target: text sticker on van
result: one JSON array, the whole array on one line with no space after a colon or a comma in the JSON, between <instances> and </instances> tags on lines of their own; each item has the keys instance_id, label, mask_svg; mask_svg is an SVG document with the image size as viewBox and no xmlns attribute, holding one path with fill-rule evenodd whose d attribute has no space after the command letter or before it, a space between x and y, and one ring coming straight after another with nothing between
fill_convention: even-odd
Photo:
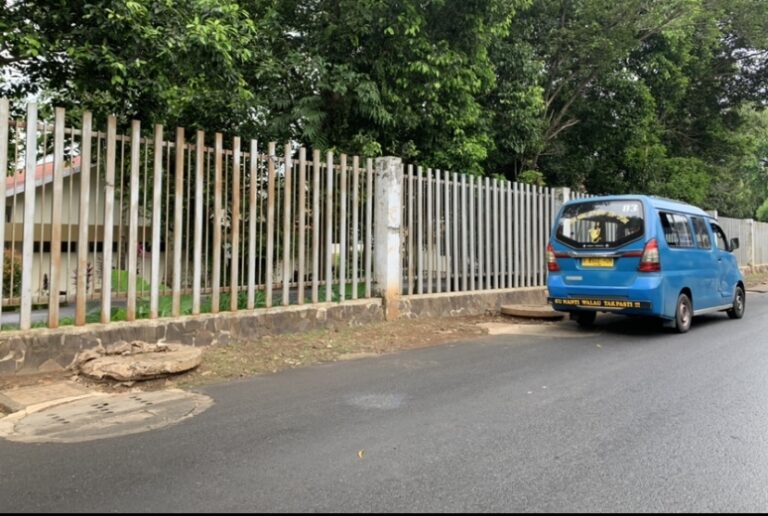
<instances>
[{"instance_id":1,"label":"text sticker on van","mask_svg":"<svg viewBox=\"0 0 768 516\"><path fill-rule=\"evenodd\" d=\"M557 305L586 307L595 308L630 309L651 309L651 303L646 301L618 300L605 299L563 298L550 298L550 302Z\"/></svg>"}]
</instances>

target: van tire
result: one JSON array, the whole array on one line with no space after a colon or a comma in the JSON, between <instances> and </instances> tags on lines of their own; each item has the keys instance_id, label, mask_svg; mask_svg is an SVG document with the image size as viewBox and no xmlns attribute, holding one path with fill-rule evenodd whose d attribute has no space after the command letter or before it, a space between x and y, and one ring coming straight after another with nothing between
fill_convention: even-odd
<instances>
[{"instance_id":1,"label":"van tire","mask_svg":"<svg viewBox=\"0 0 768 516\"><path fill-rule=\"evenodd\" d=\"M690 298L685 293L681 293L678 298L676 306L675 317L675 328L678 333L684 333L689 330L692 322L693 316L692 304Z\"/></svg>"},{"instance_id":2,"label":"van tire","mask_svg":"<svg viewBox=\"0 0 768 516\"><path fill-rule=\"evenodd\" d=\"M579 326L587 328L592 326L596 319L597 313L593 311L585 311L581 312L576 312L575 317L576 321Z\"/></svg>"},{"instance_id":3,"label":"van tire","mask_svg":"<svg viewBox=\"0 0 768 516\"><path fill-rule=\"evenodd\" d=\"M732 309L727 310L727 315L732 319L740 319L743 317L745 310L746 298L744 288L738 285L735 292L734 296L734 300Z\"/></svg>"}]
</instances>

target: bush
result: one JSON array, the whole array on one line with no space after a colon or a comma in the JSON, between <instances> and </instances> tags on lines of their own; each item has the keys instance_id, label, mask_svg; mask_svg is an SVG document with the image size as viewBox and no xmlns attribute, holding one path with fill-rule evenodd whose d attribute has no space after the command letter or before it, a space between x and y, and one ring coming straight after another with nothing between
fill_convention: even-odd
<instances>
[{"instance_id":1,"label":"bush","mask_svg":"<svg viewBox=\"0 0 768 516\"><path fill-rule=\"evenodd\" d=\"M546 186L546 184L543 173L539 171L535 170L525 170L519 174L517 178L517 182L525 184L529 184L537 186L542 187Z\"/></svg>"},{"instance_id":2,"label":"bush","mask_svg":"<svg viewBox=\"0 0 768 516\"><path fill-rule=\"evenodd\" d=\"M3 288L2 293L4 298L20 296L22 268L22 258L21 254L17 252L13 253L9 250L4 251L3 272ZM11 280L13 280L13 292L11 292Z\"/></svg>"},{"instance_id":3,"label":"bush","mask_svg":"<svg viewBox=\"0 0 768 516\"><path fill-rule=\"evenodd\" d=\"M766 199L761 206L757 209L756 216L757 220L765 222L768 222L768 199Z\"/></svg>"},{"instance_id":4,"label":"bush","mask_svg":"<svg viewBox=\"0 0 768 516\"><path fill-rule=\"evenodd\" d=\"M124 270L113 270L111 274L111 286L113 292L127 292L128 284L128 271ZM137 292L148 292L150 289L150 285L141 276L137 275L136 280L136 288Z\"/></svg>"}]
</instances>

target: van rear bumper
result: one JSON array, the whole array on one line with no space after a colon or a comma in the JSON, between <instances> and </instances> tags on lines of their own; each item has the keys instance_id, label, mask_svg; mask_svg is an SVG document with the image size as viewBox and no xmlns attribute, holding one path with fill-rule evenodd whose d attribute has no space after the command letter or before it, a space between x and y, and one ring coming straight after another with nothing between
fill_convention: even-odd
<instances>
[{"instance_id":1,"label":"van rear bumper","mask_svg":"<svg viewBox=\"0 0 768 516\"><path fill-rule=\"evenodd\" d=\"M616 312L628 315L666 316L663 312L664 303L662 279L660 275L650 274L641 276L630 286L618 287L612 287L588 285L575 285L565 284L561 276L557 275L551 275L548 282L549 297L547 299L554 309L558 311L568 312L589 310L593 311Z\"/></svg>"}]
</instances>

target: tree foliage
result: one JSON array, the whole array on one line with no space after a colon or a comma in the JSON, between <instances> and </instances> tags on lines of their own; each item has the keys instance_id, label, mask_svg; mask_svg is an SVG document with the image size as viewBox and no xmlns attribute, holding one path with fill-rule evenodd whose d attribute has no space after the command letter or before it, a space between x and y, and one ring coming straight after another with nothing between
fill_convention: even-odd
<instances>
[{"instance_id":1,"label":"tree foliage","mask_svg":"<svg viewBox=\"0 0 768 516\"><path fill-rule=\"evenodd\" d=\"M177 0L9 0L0 19L1 92L19 99L38 92L60 105L141 120L268 139L293 139L307 145L366 155L394 154L427 166L586 189L594 193L644 192L687 200L733 216L754 216L768 196L768 120L765 113L768 77L768 3L763 0Z\"/></svg>"},{"instance_id":2,"label":"tree foliage","mask_svg":"<svg viewBox=\"0 0 768 516\"><path fill-rule=\"evenodd\" d=\"M524 140L528 147L496 138L501 145L495 163L506 168L508 177L525 168L541 169L550 184L566 184L596 193L644 192L687 200L735 216L752 216L766 194L766 158L764 133L759 131L766 94L764 82L768 61L768 3L751 0L666 0L660 1L540 0L515 19L505 45L516 51L503 50L504 55L517 55L525 65L498 69L499 84L519 86L535 76L531 73L520 79L514 73L540 63L538 100L535 90L526 98L527 105L543 106L516 128L540 124L538 132ZM516 114L526 113L517 103Z\"/></svg>"},{"instance_id":3,"label":"tree foliage","mask_svg":"<svg viewBox=\"0 0 768 516\"><path fill-rule=\"evenodd\" d=\"M88 0L20 1L11 3L2 24L4 35L2 57L5 66L13 66L21 80L6 83L3 89L15 96L22 96L42 89L53 102L70 108L86 107L100 114L116 114L124 118L135 117L147 122L164 122L170 125L181 124L230 130L248 124L253 106L257 104L260 91L246 81L246 70L256 60L269 64L268 53L262 43L260 23L232 0Z\"/></svg>"}]
</instances>

